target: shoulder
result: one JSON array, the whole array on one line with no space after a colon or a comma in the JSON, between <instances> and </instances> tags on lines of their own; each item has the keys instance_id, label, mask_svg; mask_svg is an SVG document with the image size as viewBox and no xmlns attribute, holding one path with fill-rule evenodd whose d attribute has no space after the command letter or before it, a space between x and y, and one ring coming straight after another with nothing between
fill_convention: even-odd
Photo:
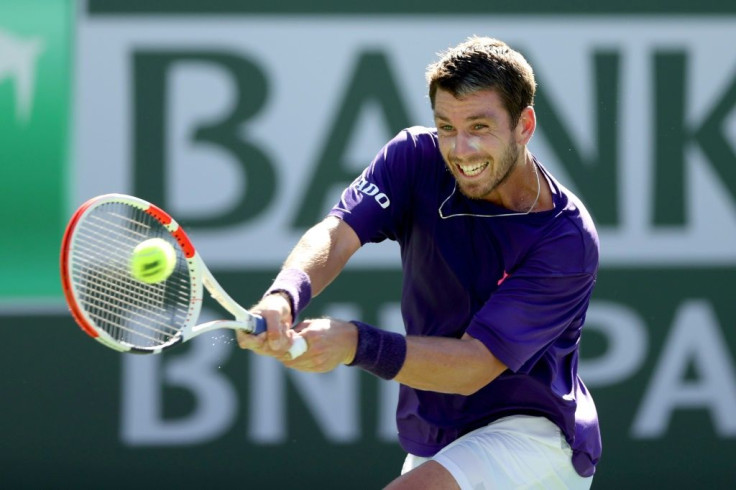
<instances>
[{"instance_id":1,"label":"shoulder","mask_svg":"<svg viewBox=\"0 0 736 490\"><path fill-rule=\"evenodd\" d=\"M433 149L438 149L437 142L437 132L435 128L430 128L422 126L414 126L404 130L403 133L414 142L417 146L423 146L430 147Z\"/></svg>"},{"instance_id":2,"label":"shoulder","mask_svg":"<svg viewBox=\"0 0 736 490\"><path fill-rule=\"evenodd\" d=\"M414 126L401 131L390 140L376 157L373 166L379 168L395 179L408 178L408 179L425 178L432 174L431 168L443 169L442 159L437 142L436 129L419 126Z\"/></svg>"},{"instance_id":3,"label":"shoulder","mask_svg":"<svg viewBox=\"0 0 736 490\"><path fill-rule=\"evenodd\" d=\"M563 186L558 184L562 193L566 194L566 205L562 210L558 220L557 241L568 246L557 248L566 249L573 254L570 258L577 259L580 272L595 273L598 267L600 245L597 230L592 217L583 203L575 194Z\"/></svg>"},{"instance_id":4,"label":"shoulder","mask_svg":"<svg viewBox=\"0 0 736 490\"><path fill-rule=\"evenodd\" d=\"M419 158L425 158L430 155L439 155L439 148L437 140L437 134L435 129L421 126L414 126L405 129L398 133L386 146L385 150L399 154L412 155Z\"/></svg>"},{"instance_id":5,"label":"shoulder","mask_svg":"<svg viewBox=\"0 0 736 490\"><path fill-rule=\"evenodd\" d=\"M596 227L593 218L584 204L573 192L560 183L552 176L545 171L555 194L555 209L552 213L553 217L545 228L539 249L542 258L552 264L557 264L562 268L561 273L584 273L595 274L598 268L600 244Z\"/></svg>"}]
</instances>

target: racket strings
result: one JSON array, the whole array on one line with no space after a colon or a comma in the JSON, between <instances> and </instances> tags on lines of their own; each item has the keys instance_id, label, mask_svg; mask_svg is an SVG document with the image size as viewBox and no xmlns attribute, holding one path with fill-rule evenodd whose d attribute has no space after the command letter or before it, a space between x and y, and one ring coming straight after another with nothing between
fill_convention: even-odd
<instances>
[{"instance_id":1,"label":"racket strings","mask_svg":"<svg viewBox=\"0 0 736 490\"><path fill-rule=\"evenodd\" d=\"M131 253L134 247L141 241L151 237L151 235L136 233L137 239L131 239L129 235L123 234L117 237L119 239L118 243L125 243L127 247L108 248L110 236L104 220L91 216L87 227L78 231L80 236L84 236L86 240L78 243L79 248L91 258L95 257L100 260L104 260L110 267L110 271L116 271L120 277L129 278L129 262ZM142 295L147 298L156 295L163 301L165 289L162 283L149 285L134 280L133 285L124 284L125 289ZM189 284L187 278L172 275L172 279L181 281L183 285ZM189 300L186 289L172 291L178 291L182 293L181 299L185 302ZM85 259L85 255L80 255L81 262Z\"/></svg>"},{"instance_id":2,"label":"racket strings","mask_svg":"<svg viewBox=\"0 0 736 490\"><path fill-rule=\"evenodd\" d=\"M95 323L114 338L140 348L154 348L174 341L188 318L191 302L191 288L188 270L179 248L175 246L180 260L170 278L157 284L144 284L130 275L129 262L134 247L143 240L155 237L164 238L170 234L160 223L142 210L123 203L110 203L93 210L78 226L71 255L70 272L84 310Z\"/></svg>"},{"instance_id":3,"label":"racket strings","mask_svg":"<svg viewBox=\"0 0 736 490\"><path fill-rule=\"evenodd\" d=\"M175 309L172 315L168 310L161 293L152 288L153 293L147 297L145 292L131 292L129 286L137 283L129 281L120 271L100 273L98 266L86 267L82 265L78 273L74 273L77 282L84 282L87 294L82 297L88 311L106 331L119 340L125 340L136 345L138 340L124 337L121 332L139 335L155 343L165 342L178 333L178 325L187 315Z\"/></svg>"},{"instance_id":4,"label":"racket strings","mask_svg":"<svg viewBox=\"0 0 736 490\"><path fill-rule=\"evenodd\" d=\"M172 326L169 322L171 317L165 308L152 303L148 303L144 295L126 293L123 283L111 275L98 275L94 269L89 269L79 273L74 273L73 278L78 281L86 281L87 293L85 299L86 305L95 306L105 314L104 318L95 314L90 315L98 319L113 323L126 320L135 325L146 326L155 331L164 335L175 335L178 330L176 326ZM147 309L148 323L144 324L136 320L135 315L140 314L142 309ZM186 316L175 312L174 317L183 321ZM116 306L119 311L104 309L111 305ZM121 323L117 327L126 328ZM114 303L109 300L115 298ZM156 330L156 324L160 330Z\"/></svg>"}]
</instances>

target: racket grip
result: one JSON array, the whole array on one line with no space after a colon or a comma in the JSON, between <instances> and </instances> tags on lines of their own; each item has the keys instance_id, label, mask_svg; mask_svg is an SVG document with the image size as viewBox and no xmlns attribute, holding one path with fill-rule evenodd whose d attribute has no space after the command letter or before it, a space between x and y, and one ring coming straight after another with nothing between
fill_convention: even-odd
<instances>
[{"instance_id":1,"label":"racket grip","mask_svg":"<svg viewBox=\"0 0 736 490\"><path fill-rule=\"evenodd\" d=\"M267 331L267 325L266 320L262 317L258 315L253 315L254 317L254 329L252 333L254 335L256 335L261 333Z\"/></svg>"},{"instance_id":2,"label":"racket grip","mask_svg":"<svg viewBox=\"0 0 736 490\"><path fill-rule=\"evenodd\" d=\"M295 359L305 353L308 348L306 341L303 337L295 337L289 352L291 359ZM261 333L267 331L267 324L265 319L258 315L253 315L255 328L252 334L256 335Z\"/></svg>"}]
</instances>

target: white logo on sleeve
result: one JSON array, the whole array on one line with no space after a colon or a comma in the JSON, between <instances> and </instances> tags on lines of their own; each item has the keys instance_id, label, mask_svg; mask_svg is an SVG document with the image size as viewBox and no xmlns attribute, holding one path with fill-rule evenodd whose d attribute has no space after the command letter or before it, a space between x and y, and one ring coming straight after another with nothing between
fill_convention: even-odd
<instances>
[{"instance_id":1,"label":"white logo on sleeve","mask_svg":"<svg viewBox=\"0 0 736 490\"><path fill-rule=\"evenodd\" d=\"M364 178L359 178L353 185L356 189L367 196L373 197L376 202L384 209L385 209L390 205L390 201L388 197L385 193L381 192L376 184L370 183L363 179Z\"/></svg>"}]
</instances>

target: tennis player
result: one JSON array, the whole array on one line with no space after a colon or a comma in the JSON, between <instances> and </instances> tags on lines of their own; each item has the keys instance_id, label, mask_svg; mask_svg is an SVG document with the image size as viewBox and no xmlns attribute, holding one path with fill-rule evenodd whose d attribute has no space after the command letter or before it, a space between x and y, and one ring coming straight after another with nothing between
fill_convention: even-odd
<instances>
[{"instance_id":1,"label":"tennis player","mask_svg":"<svg viewBox=\"0 0 736 490\"><path fill-rule=\"evenodd\" d=\"M532 69L522 55L497 39L474 37L445 52L426 71L436 128L412 127L396 135L347 189L326 218L303 235L274 282L256 308L268 321L268 332L257 337L238 334L240 346L281 360L286 366L304 371L326 372L341 364L360 367L382 378L400 383L400 395L396 414L400 445L408 452L401 474L387 489L589 488L601 453L599 425L593 400L577 373L581 333L598 269L599 243L592 219L579 199L554 178L527 148L537 125L533 106L536 84ZM324 318L304 321L289 329L312 296L321 293L362 245L389 239L400 243L403 272L402 312L406 336L360 322ZM296 334L306 339L310 350L293 361L285 352Z\"/></svg>"}]
</instances>

